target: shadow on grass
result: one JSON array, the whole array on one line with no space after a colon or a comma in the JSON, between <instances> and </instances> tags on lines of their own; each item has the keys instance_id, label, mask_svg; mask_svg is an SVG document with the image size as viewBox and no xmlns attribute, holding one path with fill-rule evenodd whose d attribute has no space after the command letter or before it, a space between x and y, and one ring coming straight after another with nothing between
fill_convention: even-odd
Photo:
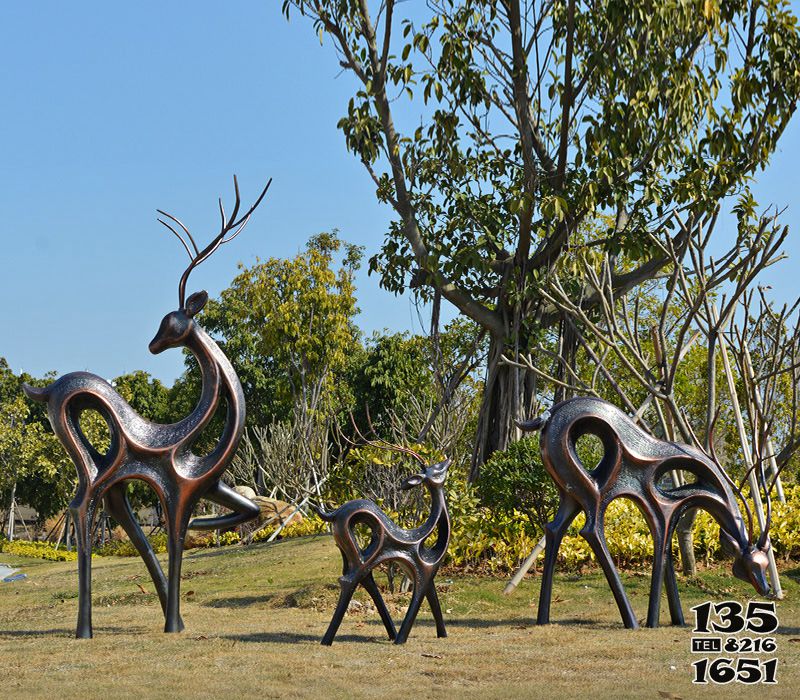
<instances>
[{"instance_id":1,"label":"shadow on grass","mask_svg":"<svg viewBox=\"0 0 800 700\"><path fill-rule=\"evenodd\" d=\"M206 548L204 547L193 548L185 551L184 560L196 560L220 556L229 555L232 553L245 554L255 554L261 551L272 549L288 540L282 539L271 542L264 541L252 543L247 545L238 545ZM293 542L306 543L310 543L321 538L332 538L329 533L314 534L290 538Z\"/></svg>"},{"instance_id":2,"label":"shadow on grass","mask_svg":"<svg viewBox=\"0 0 800 700\"><path fill-rule=\"evenodd\" d=\"M46 630L0 630L0 639L10 639L24 637L64 637L75 638L75 628L57 628ZM100 627L94 626L93 631L95 637L104 634L118 634L136 632L140 631L139 628L105 627Z\"/></svg>"},{"instance_id":3,"label":"shadow on grass","mask_svg":"<svg viewBox=\"0 0 800 700\"><path fill-rule=\"evenodd\" d=\"M237 608L248 607L261 604L269 605L282 596L275 594L264 594L266 595L246 596L236 596L217 598L203 603L204 607L219 608Z\"/></svg>"},{"instance_id":4,"label":"shadow on grass","mask_svg":"<svg viewBox=\"0 0 800 700\"><path fill-rule=\"evenodd\" d=\"M247 643L271 643L290 644L321 643L322 634L316 635L305 633L283 632L259 632L250 634L226 635L220 638ZM376 635L360 635L349 633L337 634L334 643L340 642L365 643L374 643L382 641L390 642L386 634L378 635L376 630Z\"/></svg>"}]
</instances>

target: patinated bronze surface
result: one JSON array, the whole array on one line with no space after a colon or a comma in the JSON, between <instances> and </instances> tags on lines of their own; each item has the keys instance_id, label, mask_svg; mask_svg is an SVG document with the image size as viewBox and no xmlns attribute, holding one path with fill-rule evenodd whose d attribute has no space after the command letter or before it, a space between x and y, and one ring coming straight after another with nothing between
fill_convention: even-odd
<instances>
[{"instance_id":1,"label":"patinated bronze surface","mask_svg":"<svg viewBox=\"0 0 800 700\"><path fill-rule=\"evenodd\" d=\"M627 497L638 505L646 520L654 540L654 559L647 618L647 627L658 627L661 586L665 584L672 624L684 623L672 560L670 542L680 516L689 508L703 508L719 522L721 542L736 555L732 571L736 577L748 582L762 595L769 591L765 573L768 561L765 551L768 546L766 529L756 544L752 544L751 523L746 526L738 506L732 483L720 466L699 451L687 445L657 440L646 433L618 408L600 399L585 397L571 399L558 404L545 416L520 425L526 430L541 430L541 449L544 466L554 480L560 494L560 505L554 520L546 526L546 554L541 587L537 623L549 623L553 574L559 547L566 530L579 512L584 511L586 522L580 533L591 547L606 576L626 628L637 628L638 624L605 542L603 526L605 513L610 502L619 497ZM598 465L590 469L581 463L576 450L577 439L587 434L598 436L605 452ZM694 481L679 487L669 486L668 475L673 469L692 475Z\"/></svg>"},{"instance_id":2,"label":"patinated bronze surface","mask_svg":"<svg viewBox=\"0 0 800 700\"><path fill-rule=\"evenodd\" d=\"M194 354L202 375L202 392L195 411L177 423L166 425L154 423L137 414L106 380L84 371L64 375L46 388L23 387L28 398L47 403L49 418L54 431L75 464L78 472L78 489L69 507L75 524L78 553L79 589L79 611L76 637L91 638L91 536L94 517L102 499L109 513L125 530L145 562L156 588L165 616L165 632L183 630L179 594L183 543L192 512L201 497L235 511L225 516L193 520L193 529L213 529L233 526L258 516L260 508L219 481L237 449L245 423L245 404L242 388L234 369L219 347L194 319L209 299L205 290L185 297L186 282L192 270L223 244L238 235L266 193L269 183L251 209L238 220L239 193L235 178L236 204L230 217L226 218L220 202L222 221L221 231L204 250L199 250L187 228L171 215L166 215L184 230L192 247L172 226L161 220L180 239L189 254L190 262L179 283L179 308L165 316L148 349L155 354L171 348L185 347ZM162 504L168 537L168 574L166 578L152 549L133 514L126 496L126 480L141 479L153 488ZM105 455L97 451L80 429L80 414L87 409L97 411L108 424L112 443ZM196 456L191 449L224 398L227 409L225 425L216 447L206 456Z\"/></svg>"},{"instance_id":3,"label":"patinated bronze surface","mask_svg":"<svg viewBox=\"0 0 800 700\"><path fill-rule=\"evenodd\" d=\"M390 639L397 644L405 643L423 600L427 598L435 620L438 637L447 637L440 605L435 587L434 578L446 553L450 535L450 523L443 486L450 462L449 460L423 468L421 472L406 479L401 486L406 490L425 484L430 494L432 510L425 522L413 530L400 529L372 500L360 499L347 502L331 513L317 511L325 521L332 523L332 533L343 558L343 573L339 580L341 589L338 603L329 626L322 640L322 645L331 645L358 584L362 584L373 600ZM373 569L380 564L394 561L401 565L412 579L414 588L407 612L398 633L373 576ZM360 524L367 526L371 532L369 544L362 549L356 540L355 527ZM425 540L437 531L437 540L430 548L424 545Z\"/></svg>"}]
</instances>

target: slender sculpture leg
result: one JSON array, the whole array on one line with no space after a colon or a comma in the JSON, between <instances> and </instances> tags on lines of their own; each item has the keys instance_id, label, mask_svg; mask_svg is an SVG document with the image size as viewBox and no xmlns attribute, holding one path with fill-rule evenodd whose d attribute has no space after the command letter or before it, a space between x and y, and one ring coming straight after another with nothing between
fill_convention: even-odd
<instances>
[{"instance_id":1,"label":"slender sculpture leg","mask_svg":"<svg viewBox=\"0 0 800 700\"><path fill-rule=\"evenodd\" d=\"M410 630L414 623L426 593L426 587L421 579L416 578L411 600L406 614L394 643L397 644L404 644L408 637Z\"/></svg>"},{"instance_id":2,"label":"slender sculpture leg","mask_svg":"<svg viewBox=\"0 0 800 700\"><path fill-rule=\"evenodd\" d=\"M661 592L665 578L665 564L667 544L663 526L658 525L653 532L654 552L654 556L647 616L646 627L655 628L659 626L661 596Z\"/></svg>"},{"instance_id":3,"label":"slender sculpture leg","mask_svg":"<svg viewBox=\"0 0 800 700\"><path fill-rule=\"evenodd\" d=\"M672 625L684 626L685 622L680 601L672 551L672 535L675 529L670 525L668 529L666 544L665 579L665 585L670 614Z\"/></svg>"},{"instance_id":4,"label":"slender sculpture leg","mask_svg":"<svg viewBox=\"0 0 800 700\"><path fill-rule=\"evenodd\" d=\"M631 629L638 629L639 626L606 544L603 532L602 515L596 520L587 513L587 525L581 530L581 534L593 550L603 570L619 609L625 627Z\"/></svg>"},{"instance_id":5,"label":"slender sculpture leg","mask_svg":"<svg viewBox=\"0 0 800 700\"><path fill-rule=\"evenodd\" d=\"M437 633L437 637L442 638L447 637L447 634L443 618L440 604L435 586L435 582L431 580L428 586L426 597L431 608L436 625Z\"/></svg>"},{"instance_id":6,"label":"slender sculpture leg","mask_svg":"<svg viewBox=\"0 0 800 700\"><path fill-rule=\"evenodd\" d=\"M559 548L564 535L572 522L580 510L580 505L569 497L562 496L558 511L554 519L545 528L546 547L545 554L545 561L542 575L537 618L537 624L548 624L550 620L550 612L554 571Z\"/></svg>"},{"instance_id":7,"label":"slender sculpture leg","mask_svg":"<svg viewBox=\"0 0 800 700\"><path fill-rule=\"evenodd\" d=\"M335 610L328 628L321 642L322 645L330 646L331 645L346 612L348 608L350 601L357 586L357 583L343 577L340 580L340 596Z\"/></svg>"},{"instance_id":8,"label":"slender sculpture leg","mask_svg":"<svg viewBox=\"0 0 800 700\"><path fill-rule=\"evenodd\" d=\"M126 494L126 486L124 482L113 485L105 494L105 503L107 511L124 530L139 553L147 568L156 590L164 614L166 617L167 605L167 581L157 557L134 515Z\"/></svg>"},{"instance_id":9,"label":"slender sculpture leg","mask_svg":"<svg viewBox=\"0 0 800 700\"><path fill-rule=\"evenodd\" d=\"M396 639L396 631L394 623L382 597L373 576L372 571L363 579L362 584L371 597L381 618L390 640Z\"/></svg>"},{"instance_id":10,"label":"slender sculpture leg","mask_svg":"<svg viewBox=\"0 0 800 700\"><path fill-rule=\"evenodd\" d=\"M86 498L76 506L70 505L70 511L76 532L76 544L78 551L79 605L76 638L92 638L91 563L92 550L91 543L92 525L95 506L91 498Z\"/></svg>"},{"instance_id":11,"label":"slender sculpture leg","mask_svg":"<svg viewBox=\"0 0 800 700\"><path fill-rule=\"evenodd\" d=\"M257 505L220 481L202 496L203 498L229 509L234 512L217 517L197 518L191 521L189 528L203 530L224 529L236 526L259 516L261 511Z\"/></svg>"},{"instance_id":12,"label":"slender sculpture leg","mask_svg":"<svg viewBox=\"0 0 800 700\"><path fill-rule=\"evenodd\" d=\"M188 514L181 509L176 509L169 504L166 509L168 542L168 586L167 607L165 625L165 632L179 632L183 630L183 625L180 613L180 582L182 563L183 546L188 520Z\"/></svg>"}]
</instances>

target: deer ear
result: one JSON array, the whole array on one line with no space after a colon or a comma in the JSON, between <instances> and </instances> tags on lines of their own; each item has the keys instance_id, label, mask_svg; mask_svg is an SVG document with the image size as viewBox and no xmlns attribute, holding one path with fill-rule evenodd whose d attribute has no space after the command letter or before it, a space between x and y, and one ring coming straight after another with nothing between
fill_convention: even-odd
<instances>
[{"instance_id":1,"label":"deer ear","mask_svg":"<svg viewBox=\"0 0 800 700\"><path fill-rule=\"evenodd\" d=\"M401 487L402 490L408 490L420 485L422 483L423 479L422 475L416 474L409 477L402 482Z\"/></svg>"},{"instance_id":2,"label":"deer ear","mask_svg":"<svg viewBox=\"0 0 800 700\"><path fill-rule=\"evenodd\" d=\"M194 316L202 310L208 301L208 295L206 291L200 291L189 296L185 304L185 312L187 316L192 317Z\"/></svg>"}]
</instances>

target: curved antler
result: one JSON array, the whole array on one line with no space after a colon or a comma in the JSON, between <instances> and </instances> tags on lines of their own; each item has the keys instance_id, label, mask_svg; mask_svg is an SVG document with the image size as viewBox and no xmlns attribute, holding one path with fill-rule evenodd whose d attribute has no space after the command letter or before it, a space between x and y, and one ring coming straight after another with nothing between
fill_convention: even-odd
<instances>
[{"instance_id":1,"label":"curved antler","mask_svg":"<svg viewBox=\"0 0 800 700\"><path fill-rule=\"evenodd\" d=\"M188 237L195 254L181 234L169 223L160 218L157 220L168 229L179 239L190 258L190 263L181 276L179 284L179 304L182 309L185 304L185 293L187 281L192 271L209 257L222 245L231 241L240 234L247 224L251 215L261 202L266 194L272 182L271 177L255 202L246 213L237 219L241 203L240 194L237 177L234 175L235 204L230 217L226 217L221 197L219 201L219 207L221 218L221 230L203 250L199 249L188 228L176 217L162 210L157 211L178 225Z\"/></svg>"},{"instance_id":2,"label":"curved antler","mask_svg":"<svg viewBox=\"0 0 800 700\"><path fill-rule=\"evenodd\" d=\"M374 440L369 440L364 436L358 427L353 416L352 412L350 412L350 419L357 437L364 443L379 449L384 449L398 452L409 455L413 458L422 466L427 466L426 460L418 453L412 449L391 443L383 439L378 437L371 420L368 407L365 404L365 410L367 422L371 433L378 439ZM345 437L346 440L355 446L355 443L349 440Z\"/></svg>"}]
</instances>

